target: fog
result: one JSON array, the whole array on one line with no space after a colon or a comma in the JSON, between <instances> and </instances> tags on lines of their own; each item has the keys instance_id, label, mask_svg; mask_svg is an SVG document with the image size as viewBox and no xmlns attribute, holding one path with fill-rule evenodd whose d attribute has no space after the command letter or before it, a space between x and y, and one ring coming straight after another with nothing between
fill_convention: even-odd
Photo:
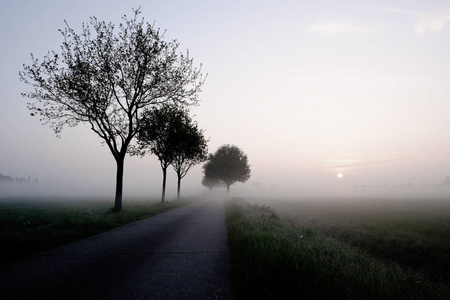
<instances>
[{"instance_id":1,"label":"fog","mask_svg":"<svg viewBox=\"0 0 450 300\"><path fill-rule=\"evenodd\" d=\"M450 55L450 9L446 1L405 2L401 1L237 1L188 3L184 1L154 1L142 4L138 2L82 1L70 3L47 1L25 3L21 1L3 1L0 5L1 60L0 119L0 174L12 177L38 179L38 184L0 184L0 197L52 196L102 197L113 200L115 189L115 162L108 149L86 125L64 129L61 138L56 138L52 130L30 116L25 99L19 94L31 88L19 81L18 73L24 64L30 64L30 52L41 58L50 50L58 50L62 40L57 30L64 27L64 19L76 30L94 14L98 19L119 23L121 16L140 6L145 20L167 30L165 39L178 39L181 50L188 49L196 64L201 64L208 77L200 97L200 104L190 110L209 139L209 151L213 152L222 144L236 144L248 155L252 176L246 184L239 183L231 187L230 197L350 198L449 197L450 188L441 184L450 174L450 101ZM124 201L133 198L159 198L163 173L155 156L125 158ZM217 189L211 194L201 184L202 168L197 164L182 181L182 197L226 197L225 189ZM167 181L167 199L174 199L176 194L176 175L170 168Z\"/></svg>"}]
</instances>

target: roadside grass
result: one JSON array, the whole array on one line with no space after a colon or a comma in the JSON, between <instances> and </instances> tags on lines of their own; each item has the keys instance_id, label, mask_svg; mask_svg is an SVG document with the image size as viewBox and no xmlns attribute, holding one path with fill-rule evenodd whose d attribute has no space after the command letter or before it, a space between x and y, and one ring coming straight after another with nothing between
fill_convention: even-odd
<instances>
[{"instance_id":1,"label":"roadside grass","mask_svg":"<svg viewBox=\"0 0 450 300\"><path fill-rule=\"evenodd\" d=\"M229 243L232 262L232 274L237 299L297 299L301 298L314 299L447 299L450 292L449 283L434 282L421 272L410 268L403 268L398 263L377 257L364 250L327 235L319 228L301 225L286 218L281 218L270 206L250 205L242 200L235 199L226 203L226 215Z\"/></svg>"},{"instance_id":2,"label":"roadside grass","mask_svg":"<svg viewBox=\"0 0 450 300\"><path fill-rule=\"evenodd\" d=\"M425 273L434 281L448 283L450 282L450 201L446 199L396 199L392 200L380 199L369 199L371 200L350 201L300 202L272 202L273 205L282 216L288 217L296 223L316 228L326 235L368 252L376 257L396 262L404 267L410 267Z\"/></svg>"},{"instance_id":3,"label":"roadside grass","mask_svg":"<svg viewBox=\"0 0 450 300\"><path fill-rule=\"evenodd\" d=\"M113 213L109 202L96 200L55 199L51 200L45 199L15 199L11 200L0 199L0 263L3 263L25 257L62 244L70 242L111 229L135 221L185 205L192 202L187 200L166 202L161 204L156 201L127 201L124 205L121 213Z\"/></svg>"}]
</instances>

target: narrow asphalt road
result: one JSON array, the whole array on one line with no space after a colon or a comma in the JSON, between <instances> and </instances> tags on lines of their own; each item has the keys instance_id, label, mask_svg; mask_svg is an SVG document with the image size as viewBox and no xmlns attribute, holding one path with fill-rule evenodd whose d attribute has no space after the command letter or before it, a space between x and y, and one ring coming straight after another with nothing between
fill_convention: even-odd
<instances>
[{"instance_id":1,"label":"narrow asphalt road","mask_svg":"<svg viewBox=\"0 0 450 300\"><path fill-rule=\"evenodd\" d=\"M228 299L232 298L229 270L230 266L228 249L226 239L226 229L223 202L208 201L189 205L139 221L72 243L62 246L16 262L0 265L0 299Z\"/></svg>"}]
</instances>

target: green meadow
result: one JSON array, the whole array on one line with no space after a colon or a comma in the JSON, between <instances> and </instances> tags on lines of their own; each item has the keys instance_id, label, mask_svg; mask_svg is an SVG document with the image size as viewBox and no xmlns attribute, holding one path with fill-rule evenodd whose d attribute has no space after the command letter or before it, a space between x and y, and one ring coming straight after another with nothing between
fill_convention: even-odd
<instances>
[{"instance_id":1,"label":"green meadow","mask_svg":"<svg viewBox=\"0 0 450 300\"><path fill-rule=\"evenodd\" d=\"M232 263L232 273L238 299L297 299L301 298L326 299L448 299L450 292L450 201L446 200L376 199L352 200L304 200L234 199L226 204L227 223Z\"/></svg>"},{"instance_id":2,"label":"green meadow","mask_svg":"<svg viewBox=\"0 0 450 300\"><path fill-rule=\"evenodd\" d=\"M86 199L82 200L66 198L31 198L23 199L15 198L13 199L0 199L0 263L11 261L69 242L73 241L117 227L121 225L148 217L189 203L189 201L172 201L161 204L156 199L144 201L138 200L124 201L123 211L119 213L112 213L111 203L102 199Z\"/></svg>"}]
</instances>

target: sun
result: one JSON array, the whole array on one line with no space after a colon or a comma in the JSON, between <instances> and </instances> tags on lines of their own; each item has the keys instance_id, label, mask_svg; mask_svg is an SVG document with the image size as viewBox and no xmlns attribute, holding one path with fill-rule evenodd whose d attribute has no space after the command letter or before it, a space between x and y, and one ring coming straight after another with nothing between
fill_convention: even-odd
<instances>
[{"instance_id":1,"label":"sun","mask_svg":"<svg viewBox=\"0 0 450 300\"><path fill-rule=\"evenodd\" d=\"M339 178L343 178L343 174L342 173L338 173L337 176Z\"/></svg>"}]
</instances>

